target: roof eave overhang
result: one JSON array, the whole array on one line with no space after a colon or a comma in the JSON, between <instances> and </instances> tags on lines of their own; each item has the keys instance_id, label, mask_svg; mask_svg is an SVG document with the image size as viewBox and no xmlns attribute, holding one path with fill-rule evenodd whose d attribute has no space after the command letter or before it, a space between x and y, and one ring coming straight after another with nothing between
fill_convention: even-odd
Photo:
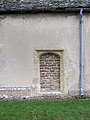
<instances>
[{"instance_id":1,"label":"roof eave overhang","mask_svg":"<svg viewBox=\"0 0 90 120\"><path fill-rule=\"evenodd\" d=\"M48 9L34 9L36 10L32 9L34 10L26 9L17 9L13 10L15 9L5 10L0 10L0 14L20 14L33 13L78 13L80 10L82 8L85 13L89 13L90 12L90 8L88 7L80 7L76 8L77 7L70 7L72 8L68 7L70 8L66 7L64 7L62 8Z\"/></svg>"}]
</instances>

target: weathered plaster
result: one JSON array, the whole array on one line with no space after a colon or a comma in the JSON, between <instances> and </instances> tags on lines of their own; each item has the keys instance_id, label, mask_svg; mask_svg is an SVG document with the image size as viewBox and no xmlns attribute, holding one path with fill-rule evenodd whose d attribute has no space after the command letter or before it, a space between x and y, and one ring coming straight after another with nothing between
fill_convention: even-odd
<instances>
[{"instance_id":1,"label":"weathered plaster","mask_svg":"<svg viewBox=\"0 0 90 120\"><path fill-rule=\"evenodd\" d=\"M64 15L66 14L33 14L27 15L18 15L20 16L14 15L6 15L5 19L3 19L0 23L0 44L2 44L5 46L1 48L1 54L0 52L1 57L3 60L2 64L0 66L2 66L0 69L0 87L27 87L31 88L31 96L35 95L35 96L43 94L44 93L39 93L40 85L39 80L38 67L38 66L34 64L38 64L37 60L37 50L53 50L51 51L58 50L63 50L63 69L61 70L62 76L62 85L61 90L62 88L62 93L57 93L60 94L67 95L69 91L73 91L71 90L78 91L75 93L80 94L78 93L79 85L79 15L70 14ZM77 83L77 88L76 86Z\"/></svg>"}]
</instances>

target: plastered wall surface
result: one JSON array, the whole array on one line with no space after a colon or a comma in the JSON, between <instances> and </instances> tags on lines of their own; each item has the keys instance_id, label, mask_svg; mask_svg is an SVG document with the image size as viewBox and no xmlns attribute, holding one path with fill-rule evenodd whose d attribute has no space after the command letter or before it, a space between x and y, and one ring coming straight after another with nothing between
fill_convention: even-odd
<instances>
[{"instance_id":1,"label":"plastered wall surface","mask_svg":"<svg viewBox=\"0 0 90 120\"><path fill-rule=\"evenodd\" d=\"M32 95L39 95L40 93L40 87L39 64L39 59L38 57L39 51L50 51L63 51L62 57L61 82L61 94L78 95L79 93L79 15L77 14L29 14L23 15L1 15L0 18L0 88L6 87L12 87L23 88L27 87L31 89L30 91ZM85 30L84 36L85 34L85 69L84 73L85 79L85 89L89 89L89 83L90 85L89 78L90 78L89 71L90 67L89 66L89 36L90 36L89 31L89 21L90 17L88 16L84 16L85 20L84 25Z\"/></svg>"},{"instance_id":2,"label":"plastered wall surface","mask_svg":"<svg viewBox=\"0 0 90 120\"><path fill-rule=\"evenodd\" d=\"M84 50L85 48L84 55L84 63L85 61L84 70L84 85L85 93L86 95L90 95L90 61L89 63L90 59L90 51L89 53L90 46L90 28L89 23L90 19L90 15L88 14L89 15L85 15L84 18Z\"/></svg>"}]
</instances>

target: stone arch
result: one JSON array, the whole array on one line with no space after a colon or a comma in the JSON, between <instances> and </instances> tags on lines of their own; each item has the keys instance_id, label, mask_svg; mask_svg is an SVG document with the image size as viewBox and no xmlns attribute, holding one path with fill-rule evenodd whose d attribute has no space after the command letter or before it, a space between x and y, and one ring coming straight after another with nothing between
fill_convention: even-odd
<instances>
[{"instance_id":1,"label":"stone arch","mask_svg":"<svg viewBox=\"0 0 90 120\"><path fill-rule=\"evenodd\" d=\"M60 91L60 56L58 54L50 52L45 52L47 53L43 53L39 56L40 62L40 91L45 92L55 92Z\"/></svg>"}]
</instances>

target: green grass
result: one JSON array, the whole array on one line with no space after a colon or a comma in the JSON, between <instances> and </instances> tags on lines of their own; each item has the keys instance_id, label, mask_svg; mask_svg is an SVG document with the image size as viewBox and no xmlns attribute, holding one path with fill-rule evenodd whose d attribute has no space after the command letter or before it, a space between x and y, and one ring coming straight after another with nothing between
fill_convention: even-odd
<instances>
[{"instance_id":1,"label":"green grass","mask_svg":"<svg viewBox=\"0 0 90 120\"><path fill-rule=\"evenodd\" d=\"M0 101L0 120L90 120L90 100L68 100L70 101L56 102L42 102L44 101L40 102L39 100L39 102L21 101Z\"/></svg>"}]
</instances>

